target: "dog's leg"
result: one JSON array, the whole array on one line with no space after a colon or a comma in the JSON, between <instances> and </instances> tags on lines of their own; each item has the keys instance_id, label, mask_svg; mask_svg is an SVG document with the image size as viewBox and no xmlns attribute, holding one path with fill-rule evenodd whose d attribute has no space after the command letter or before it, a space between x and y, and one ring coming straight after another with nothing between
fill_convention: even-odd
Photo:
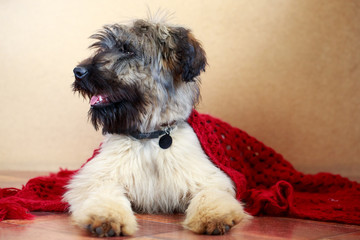
<instances>
[{"instance_id":1,"label":"dog's leg","mask_svg":"<svg viewBox=\"0 0 360 240\"><path fill-rule=\"evenodd\" d=\"M203 234L208 234L219 235L224 234L230 230L230 228L238 223L247 216L243 209L242 205L234 198L232 194L226 191L213 189L215 190L202 190L192 199L186 213L186 218L183 224L184 227L196 233Z\"/></svg>"},{"instance_id":2,"label":"dog's leg","mask_svg":"<svg viewBox=\"0 0 360 240\"><path fill-rule=\"evenodd\" d=\"M81 195L81 189L73 188L65 196L66 199L73 204L70 208L72 214L72 218L75 223L81 227L87 229L90 233L99 237L110 237L124 235L133 235L137 229L136 219L132 211L130 202L129 201L124 194L120 186L109 183L104 183L94 189L89 189L90 194L84 192L85 196Z\"/></svg>"}]
</instances>

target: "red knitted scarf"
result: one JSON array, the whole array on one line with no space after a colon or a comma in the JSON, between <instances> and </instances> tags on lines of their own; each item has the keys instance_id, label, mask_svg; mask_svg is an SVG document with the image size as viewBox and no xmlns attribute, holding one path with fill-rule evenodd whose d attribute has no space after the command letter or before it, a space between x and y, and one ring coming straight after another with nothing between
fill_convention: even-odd
<instances>
[{"instance_id":1,"label":"red knitted scarf","mask_svg":"<svg viewBox=\"0 0 360 240\"><path fill-rule=\"evenodd\" d=\"M327 173L322 173L314 175L307 175L295 170L290 163L272 149L240 130L216 118L193 111L188 121L198 137L203 149L212 161L233 180L237 190L237 198L245 202L246 211L253 215L262 215L281 216L355 224L360 224L360 184L349 180L340 176ZM9 219L26 219L33 218L29 211L55 211L62 212L67 210L68 204L61 201L65 191L64 187L76 171L61 170L57 173L49 176L32 178L22 189L8 188L0 189L0 220ZM99 150L95 150L93 156L88 161L98 154Z\"/></svg>"}]
</instances>

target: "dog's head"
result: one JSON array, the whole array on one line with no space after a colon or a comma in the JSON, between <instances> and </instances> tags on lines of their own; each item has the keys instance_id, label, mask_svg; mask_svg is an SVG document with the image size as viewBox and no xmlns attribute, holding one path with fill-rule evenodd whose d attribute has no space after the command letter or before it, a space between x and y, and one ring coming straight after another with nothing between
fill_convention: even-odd
<instances>
[{"instance_id":1,"label":"dog's head","mask_svg":"<svg viewBox=\"0 0 360 240\"><path fill-rule=\"evenodd\" d=\"M75 79L73 86L74 91L78 91L85 97L89 97L91 107L89 113L92 123L96 129L102 126L104 133L116 133L149 132L160 128L173 122L186 120L199 98L199 74L205 70L206 62L205 53L200 44L188 29L144 20L136 20L132 24L126 25L115 24L106 26L100 31L90 37L97 40L91 47L96 50L93 56L83 61L74 69Z\"/></svg>"}]
</instances>

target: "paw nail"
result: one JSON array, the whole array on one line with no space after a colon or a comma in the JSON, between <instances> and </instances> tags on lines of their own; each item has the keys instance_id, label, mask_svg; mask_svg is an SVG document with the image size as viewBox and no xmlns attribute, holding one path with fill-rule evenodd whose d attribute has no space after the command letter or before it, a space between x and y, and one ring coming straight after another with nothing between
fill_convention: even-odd
<instances>
[{"instance_id":1,"label":"paw nail","mask_svg":"<svg viewBox=\"0 0 360 240\"><path fill-rule=\"evenodd\" d=\"M115 233L113 229L110 229L107 234L110 238L111 237L115 236Z\"/></svg>"},{"instance_id":2,"label":"paw nail","mask_svg":"<svg viewBox=\"0 0 360 240\"><path fill-rule=\"evenodd\" d=\"M225 232L228 232L230 230L230 226L228 225L226 225L225 228Z\"/></svg>"},{"instance_id":3,"label":"paw nail","mask_svg":"<svg viewBox=\"0 0 360 240\"><path fill-rule=\"evenodd\" d=\"M220 233L219 229L217 227L212 233L212 235L219 235Z\"/></svg>"},{"instance_id":4,"label":"paw nail","mask_svg":"<svg viewBox=\"0 0 360 240\"><path fill-rule=\"evenodd\" d=\"M87 225L86 229L91 232L93 231L92 225L90 224L88 225Z\"/></svg>"},{"instance_id":5,"label":"paw nail","mask_svg":"<svg viewBox=\"0 0 360 240\"><path fill-rule=\"evenodd\" d=\"M102 227L97 227L95 230L96 234L99 235L103 234L103 230Z\"/></svg>"}]
</instances>

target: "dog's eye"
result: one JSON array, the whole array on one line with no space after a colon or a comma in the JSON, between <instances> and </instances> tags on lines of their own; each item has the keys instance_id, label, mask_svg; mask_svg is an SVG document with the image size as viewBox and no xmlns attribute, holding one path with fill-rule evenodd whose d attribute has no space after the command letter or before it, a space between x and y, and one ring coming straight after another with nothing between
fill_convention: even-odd
<instances>
[{"instance_id":1,"label":"dog's eye","mask_svg":"<svg viewBox=\"0 0 360 240\"><path fill-rule=\"evenodd\" d=\"M141 31L146 32L147 31L149 27L145 25L143 25L140 27Z\"/></svg>"},{"instance_id":2,"label":"dog's eye","mask_svg":"<svg viewBox=\"0 0 360 240\"><path fill-rule=\"evenodd\" d=\"M120 46L119 49L120 52L126 55L132 55L135 53L131 50L130 46L129 46L125 44L124 44Z\"/></svg>"}]
</instances>

